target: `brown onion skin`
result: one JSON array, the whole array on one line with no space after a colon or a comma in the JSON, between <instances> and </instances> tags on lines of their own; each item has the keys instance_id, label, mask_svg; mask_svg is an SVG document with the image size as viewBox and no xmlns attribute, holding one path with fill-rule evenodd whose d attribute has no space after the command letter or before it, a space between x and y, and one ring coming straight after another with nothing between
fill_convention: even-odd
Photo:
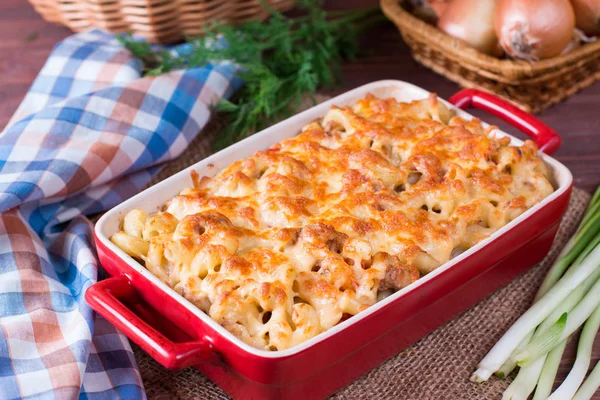
<instances>
[{"instance_id":1,"label":"brown onion skin","mask_svg":"<svg viewBox=\"0 0 600 400\"><path fill-rule=\"evenodd\" d=\"M581 29L585 34L594 36L596 35L600 35L600 0L570 0L575 13L576 23L577 28Z\"/></svg>"},{"instance_id":2,"label":"brown onion skin","mask_svg":"<svg viewBox=\"0 0 600 400\"><path fill-rule=\"evenodd\" d=\"M446 7L438 23L438 28L450 35L465 42L476 49L486 54L494 56L498 56L502 55L502 51L495 33L493 24L497 0L453 0Z\"/></svg>"},{"instance_id":3,"label":"brown onion skin","mask_svg":"<svg viewBox=\"0 0 600 400\"><path fill-rule=\"evenodd\" d=\"M569 0L499 0L494 23L496 33L501 45L507 53L514 57L525 59L529 61L554 57L560 54L566 47L570 43L575 25L575 15Z\"/></svg>"}]
</instances>

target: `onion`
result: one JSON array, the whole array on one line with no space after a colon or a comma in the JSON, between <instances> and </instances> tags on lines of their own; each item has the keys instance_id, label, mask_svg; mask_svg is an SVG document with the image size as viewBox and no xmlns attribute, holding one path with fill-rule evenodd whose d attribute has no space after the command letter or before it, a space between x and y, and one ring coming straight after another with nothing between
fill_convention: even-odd
<instances>
[{"instance_id":1,"label":"onion","mask_svg":"<svg viewBox=\"0 0 600 400\"><path fill-rule=\"evenodd\" d=\"M451 0L428 0L429 4L429 5L434 11L438 17L439 18L442 16L445 11Z\"/></svg>"},{"instance_id":2,"label":"onion","mask_svg":"<svg viewBox=\"0 0 600 400\"><path fill-rule=\"evenodd\" d=\"M560 55L566 54L572 51L581 46L582 41L584 41L584 38L582 37L583 33L577 32L579 30L575 29L571 39L567 45L562 51Z\"/></svg>"},{"instance_id":3,"label":"onion","mask_svg":"<svg viewBox=\"0 0 600 400\"><path fill-rule=\"evenodd\" d=\"M453 0L446 8L438 23L438 27L446 33L463 41L480 51L489 55L500 56L502 51L493 27L494 15L497 4L497 0Z\"/></svg>"},{"instance_id":4,"label":"onion","mask_svg":"<svg viewBox=\"0 0 600 400\"><path fill-rule=\"evenodd\" d=\"M575 18L573 8L568 0L499 0L495 21L495 30L502 46L506 52L512 56L530 61L549 58L559 55L571 41L575 25Z\"/></svg>"},{"instance_id":5,"label":"onion","mask_svg":"<svg viewBox=\"0 0 600 400\"><path fill-rule=\"evenodd\" d=\"M570 0L575 13L576 22L576 26L588 35L600 35L600 0Z\"/></svg>"},{"instance_id":6,"label":"onion","mask_svg":"<svg viewBox=\"0 0 600 400\"><path fill-rule=\"evenodd\" d=\"M431 23L435 24L441 16L450 2L452 0L408 0L407 3L409 6L409 11L410 11L419 18Z\"/></svg>"}]
</instances>

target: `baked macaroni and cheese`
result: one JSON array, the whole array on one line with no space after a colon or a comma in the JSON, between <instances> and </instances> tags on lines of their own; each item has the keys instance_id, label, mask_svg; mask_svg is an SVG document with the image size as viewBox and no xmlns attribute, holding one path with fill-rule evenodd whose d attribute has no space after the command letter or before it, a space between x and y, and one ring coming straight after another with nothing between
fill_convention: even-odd
<instances>
[{"instance_id":1,"label":"baked macaroni and cheese","mask_svg":"<svg viewBox=\"0 0 600 400\"><path fill-rule=\"evenodd\" d=\"M212 178L204 177L169 201L161 212L148 214L135 208L123 220L122 230L110 238L116 245L145 264L146 268L243 341L260 349L279 350L290 348L332 327L418 279L484 239L553 192L544 162L537 156L537 146L529 140L521 146L511 146L508 138L496 138L492 127L484 128L478 119L468 121L453 115L433 94L426 100L404 103L369 95L351 107L332 107L323 119L306 125L301 133L243 160L237 161Z\"/></svg>"}]
</instances>

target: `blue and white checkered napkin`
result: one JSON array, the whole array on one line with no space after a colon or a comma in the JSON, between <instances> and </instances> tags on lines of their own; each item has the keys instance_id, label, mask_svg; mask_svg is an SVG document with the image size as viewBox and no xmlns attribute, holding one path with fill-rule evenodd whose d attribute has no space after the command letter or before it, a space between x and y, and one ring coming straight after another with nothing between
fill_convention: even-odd
<instances>
[{"instance_id":1,"label":"blue and white checkered napkin","mask_svg":"<svg viewBox=\"0 0 600 400\"><path fill-rule=\"evenodd\" d=\"M160 164L179 155L208 121L210 103L232 94L241 82L234 77L236 67L226 63L174 72L154 78L141 78L142 65L110 35L98 30L73 35L57 45L9 125L0 135L0 398L144 398L143 384L127 339L106 321L94 314L84 300L84 292L98 277L98 263L93 244L92 224L84 216L106 210L140 191Z\"/></svg>"}]
</instances>

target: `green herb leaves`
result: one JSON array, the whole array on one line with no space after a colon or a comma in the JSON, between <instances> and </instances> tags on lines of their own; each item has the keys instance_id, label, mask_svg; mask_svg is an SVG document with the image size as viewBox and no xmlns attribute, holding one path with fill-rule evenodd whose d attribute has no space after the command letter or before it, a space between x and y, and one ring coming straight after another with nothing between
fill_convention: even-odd
<instances>
[{"instance_id":1,"label":"green herb leaves","mask_svg":"<svg viewBox=\"0 0 600 400\"><path fill-rule=\"evenodd\" d=\"M227 119L226 127L215 142L217 148L223 148L297 111L304 96L314 94L319 87L330 87L338 81L342 59L355 57L357 50L357 36L360 31L383 19L378 9L329 12L322 10L316 0L301 0L298 5L306 10L306 15L295 18L289 18L263 3L270 15L268 21L252 21L239 26L215 24L206 27L206 36L189 40L191 51L184 57L177 57L167 51L155 51L148 43L135 41L126 36L118 38L133 54L144 61L146 75L155 75L178 69L200 66L209 62L229 60L239 64L241 68L240 77L246 82L234 101L223 100L216 108L217 112L223 113Z\"/></svg>"}]
</instances>

